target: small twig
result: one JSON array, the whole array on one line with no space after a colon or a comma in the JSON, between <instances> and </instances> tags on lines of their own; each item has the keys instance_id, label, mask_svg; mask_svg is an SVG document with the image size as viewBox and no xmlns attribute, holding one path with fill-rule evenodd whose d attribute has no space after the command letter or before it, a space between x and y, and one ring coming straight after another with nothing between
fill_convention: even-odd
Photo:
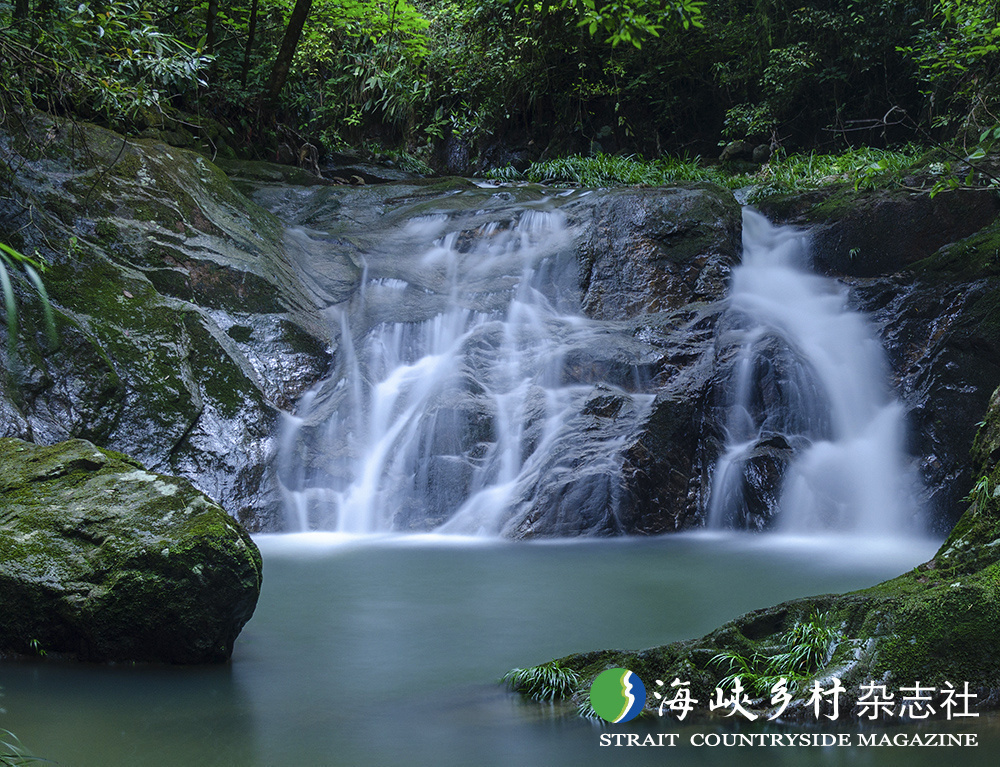
<instances>
[{"instance_id":1,"label":"small twig","mask_svg":"<svg viewBox=\"0 0 1000 767\"><path fill-rule=\"evenodd\" d=\"M105 177L117 163L121 157L128 143L128 139L123 134L122 139L122 143L115 158L101 173L94 183L89 189L82 203L82 207L86 209L91 195L98 185L102 182Z\"/></svg>"}]
</instances>

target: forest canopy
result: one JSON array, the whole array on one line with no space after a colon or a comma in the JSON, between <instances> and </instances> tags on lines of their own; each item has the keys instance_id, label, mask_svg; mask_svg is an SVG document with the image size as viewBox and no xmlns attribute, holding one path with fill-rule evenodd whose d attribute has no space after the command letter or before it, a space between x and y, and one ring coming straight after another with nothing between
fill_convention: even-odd
<instances>
[{"instance_id":1,"label":"forest canopy","mask_svg":"<svg viewBox=\"0 0 1000 767\"><path fill-rule=\"evenodd\" d=\"M714 154L728 141L746 140L791 148L829 149L928 140L992 141L997 128L1000 22L997 0L610 0L243 0L237 3L143 0L122 3L16 0L0 4L0 49L4 110L24 104L97 122L137 135L175 127L208 135L233 152L270 157L281 143L313 143L323 152L374 149L429 161L457 147L483 168L517 155L534 159L575 153Z\"/></svg>"}]
</instances>

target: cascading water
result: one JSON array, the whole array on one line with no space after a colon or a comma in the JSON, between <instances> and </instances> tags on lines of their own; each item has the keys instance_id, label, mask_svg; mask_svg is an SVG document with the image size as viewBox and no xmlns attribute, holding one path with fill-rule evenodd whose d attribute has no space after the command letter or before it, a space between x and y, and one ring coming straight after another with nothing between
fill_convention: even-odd
<instances>
[{"instance_id":1,"label":"cascading water","mask_svg":"<svg viewBox=\"0 0 1000 767\"><path fill-rule=\"evenodd\" d=\"M296 415L287 419L281 451L289 528L364 533L393 530L431 530L462 534L495 534L532 525L539 507L562 507L566 528L554 532L577 533L591 525L614 531L622 441L648 413L651 401L635 371L611 380L586 362L609 325L584 318L581 311L573 233L562 212L542 206L458 216L441 214L414 218L390 242L366 254L362 285L349 306L331 309L331 320L340 328L336 371L301 401ZM595 429L593 412L604 407L616 412Z\"/></svg>"},{"instance_id":2,"label":"cascading water","mask_svg":"<svg viewBox=\"0 0 1000 767\"><path fill-rule=\"evenodd\" d=\"M709 527L741 527L803 533L821 530L870 534L916 532L915 473L907 469L903 448L904 422L902 405L889 396L884 353L861 315L847 308L847 292L830 279L808 273L808 237L792 227L775 227L755 211L744 209L743 262L733 272L729 319L735 326L730 337L739 347L732 372L725 421L726 445L714 472L708 512Z\"/></svg>"}]
</instances>

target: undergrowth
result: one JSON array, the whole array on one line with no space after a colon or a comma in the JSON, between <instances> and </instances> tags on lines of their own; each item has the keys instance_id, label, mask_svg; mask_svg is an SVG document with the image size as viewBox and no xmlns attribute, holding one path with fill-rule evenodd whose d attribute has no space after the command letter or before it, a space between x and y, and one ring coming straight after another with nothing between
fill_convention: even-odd
<instances>
[{"instance_id":1,"label":"undergrowth","mask_svg":"<svg viewBox=\"0 0 1000 767\"><path fill-rule=\"evenodd\" d=\"M680 182L707 181L733 189L751 187L751 199L784 192L798 192L835 184L853 185L857 189L900 186L905 173L912 169L924 150L916 145L907 145L899 149L888 150L866 147L833 154L808 153L786 155L780 152L767 163L752 172L735 171L724 165L706 165L699 156L666 157L654 160L645 160L632 156L595 155L586 157L578 155L534 163L522 172L508 166L489 171L488 177L499 182L527 181L532 183L573 184L590 187L629 185L658 186Z\"/></svg>"}]
</instances>

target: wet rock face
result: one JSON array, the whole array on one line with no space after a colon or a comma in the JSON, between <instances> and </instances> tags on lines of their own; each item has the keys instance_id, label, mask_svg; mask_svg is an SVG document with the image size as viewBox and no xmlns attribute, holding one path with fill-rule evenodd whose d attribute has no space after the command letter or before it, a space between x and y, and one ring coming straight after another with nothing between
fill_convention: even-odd
<instances>
[{"instance_id":1,"label":"wet rock face","mask_svg":"<svg viewBox=\"0 0 1000 767\"><path fill-rule=\"evenodd\" d=\"M498 452L500 423L495 393L508 383L493 379L510 343L506 313L526 270L520 254L557 230L530 270L546 303L579 318L590 330L579 335L556 321L530 343L518 339L534 366L533 346L556 346L557 370L528 386L518 412L520 461L529 466L512 491L509 516L499 521L499 533L515 538L653 533L686 528L699 523L701 496L716 442L704 448L704 407L715 367L714 325L722 311L730 266L739 258L741 210L728 191L712 186L554 193L541 187L480 188L464 180L348 189L259 186L252 197L292 227L308 227L312 238L353 242L365 258L366 285L331 309L343 323L334 329L336 353L331 377L318 387L281 474L282 482L305 503L310 526L337 525L334 496L349 487L365 449L363 440L330 442L328 435L345 431L354 378L342 334L348 326L362 386L385 375L379 353L399 340L407 355L425 341L418 323L436 322L455 300L464 309L491 317L464 334L452 381L421 403L420 438L411 440L394 455L407 468L387 478L393 503L379 503L395 530L428 530L450 521L485 481L479 469ZM585 401L553 431L547 387L577 387ZM537 447L554 439L558 446L545 456ZM462 262L460 279L447 265ZM385 330L398 323L399 339Z\"/></svg>"},{"instance_id":2,"label":"wet rock face","mask_svg":"<svg viewBox=\"0 0 1000 767\"><path fill-rule=\"evenodd\" d=\"M859 192L842 190L834 192L820 192L769 199L760 205L763 213L776 220L812 228L815 267L821 272L858 277L873 277L897 272L934 253L940 248L974 234L994 221L1000 211L1000 201L994 193L987 191L965 190L943 192L933 197L925 193L893 192Z\"/></svg>"},{"instance_id":3,"label":"wet rock face","mask_svg":"<svg viewBox=\"0 0 1000 767\"><path fill-rule=\"evenodd\" d=\"M288 409L328 366L328 333L316 310L325 298L314 294L309 275L314 253L285 232L278 221L245 198L214 165L198 155L150 141L130 141L94 126L75 126L34 115L21 136L0 136L0 153L20 171L11 180L11 194L0 201L0 228L16 236L13 245L48 261L44 279L54 310L60 346L51 348L44 336L39 303L26 283L18 286L21 330L13 359L0 350L3 366L13 374L3 385L4 434L47 444L78 436L134 456L155 470L183 475L256 530L281 525L280 499L273 475L274 431L280 409ZM345 250L323 262L328 271L339 270L342 285L352 287L358 270Z\"/></svg>"},{"instance_id":4,"label":"wet rock face","mask_svg":"<svg viewBox=\"0 0 1000 767\"><path fill-rule=\"evenodd\" d=\"M929 275L907 283L889 277L856 288L858 304L869 312L883 339L896 379L896 388L908 410L910 452L917 457L927 496L927 504L937 532L945 532L956 523L961 507L960 500L972 485L973 474L967 455L995 382L1000 379L1000 342L994 322L1000 307L997 301L1000 279L956 281Z\"/></svg>"},{"instance_id":5,"label":"wet rock face","mask_svg":"<svg viewBox=\"0 0 1000 767\"><path fill-rule=\"evenodd\" d=\"M718 365L715 330L724 312L730 269L739 259L741 248L741 210L730 193L707 184L654 190L615 190L600 196L579 251L584 312L597 319L628 319L629 334L651 345L646 372L654 398L648 419L624 448L623 485L619 494L619 533L654 534L685 529L701 524L711 471L721 444L720 424L709 411L712 393L718 386Z\"/></svg>"},{"instance_id":6,"label":"wet rock face","mask_svg":"<svg viewBox=\"0 0 1000 767\"><path fill-rule=\"evenodd\" d=\"M261 557L252 539L236 521L184 479L151 473L138 463L79 439L44 447L9 438L0 440L0 592L4 596L0 617L0 653L27 655L43 653L93 661L145 661L189 664L223 662L230 657L236 637L255 609L261 583Z\"/></svg>"},{"instance_id":7,"label":"wet rock face","mask_svg":"<svg viewBox=\"0 0 1000 767\"><path fill-rule=\"evenodd\" d=\"M581 278L584 312L597 319L625 319L679 308L690 303L717 300L725 294L730 268L739 255L741 231L739 207L731 195L709 184L645 191L619 190L603 193L581 248Z\"/></svg>"},{"instance_id":8,"label":"wet rock face","mask_svg":"<svg viewBox=\"0 0 1000 767\"><path fill-rule=\"evenodd\" d=\"M785 473L794 455L793 449L782 435L765 435L734 460L731 469L739 475L739 482L719 484L726 494L721 500L720 508L726 510L727 517L720 521L724 527L743 530L762 531L771 528L777 518Z\"/></svg>"}]
</instances>

